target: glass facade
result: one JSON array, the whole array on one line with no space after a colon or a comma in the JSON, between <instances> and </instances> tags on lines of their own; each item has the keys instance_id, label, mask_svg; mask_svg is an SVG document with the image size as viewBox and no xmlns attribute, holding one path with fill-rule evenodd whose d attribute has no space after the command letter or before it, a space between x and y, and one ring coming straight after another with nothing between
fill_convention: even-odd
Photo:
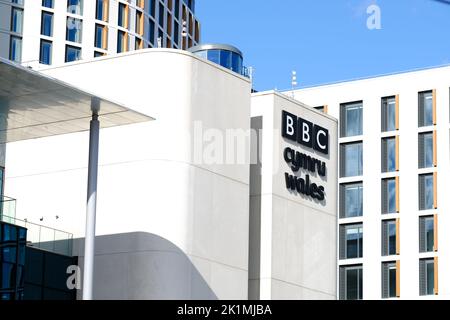
<instances>
[{"instance_id":1,"label":"glass facade","mask_svg":"<svg viewBox=\"0 0 450 320\"><path fill-rule=\"evenodd\" d=\"M1 268L0 285L0 300L22 300L24 293L24 277L25 259L26 241L27 229L6 223L0 222L0 264Z\"/></svg>"},{"instance_id":2,"label":"glass facade","mask_svg":"<svg viewBox=\"0 0 450 320\"><path fill-rule=\"evenodd\" d=\"M434 178L433 174L427 174L423 175L419 175L419 210L429 210L434 209Z\"/></svg>"},{"instance_id":3,"label":"glass facade","mask_svg":"<svg viewBox=\"0 0 450 320\"><path fill-rule=\"evenodd\" d=\"M341 240L340 247L341 245L340 252L341 252L340 257L342 259L354 259L363 257L363 224L353 224L351 225L344 225L340 227L340 234Z\"/></svg>"},{"instance_id":4,"label":"glass facade","mask_svg":"<svg viewBox=\"0 0 450 320\"><path fill-rule=\"evenodd\" d=\"M42 0L42 6L45 7L49 8L53 8L54 2L53 4L53 0Z\"/></svg>"},{"instance_id":5,"label":"glass facade","mask_svg":"<svg viewBox=\"0 0 450 320\"><path fill-rule=\"evenodd\" d=\"M396 170L396 140L395 136L390 138L386 138L382 139L382 172L395 172Z\"/></svg>"},{"instance_id":6,"label":"glass facade","mask_svg":"<svg viewBox=\"0 0 450 320\"><path fill-rule=\"evenodd\" d=\"M16 62L20 62L21 61L22 53L22 39L21 37L11 36L10 41L10 54L9 59L12 61Z\"/></svg>"},{"instance_id":7,"label":"glass facade","mask_svg":"<svg viewBox=\"0 0 450 320\"><path fill-rule=\"evenodd\" d=\"M434 250L434 236L435 220L434 216L429 216L425 217L420 217L419 220L419 237L420 251L421 253L428 252L433 252Z\"/></svg>"},{"instance_id":8,"label":"glass facade","mask_svg":"<svg viewBox=\"0 0 450 320\"><path fill-rule=\"evenodd\" d=\"M390 214L395 213L397 212L396 189L397 186L395 177L390 179L383 179L382 182L382 213L385 214Z\"/></svg>"},{"instance_id":9,"label":"glass facade","mask_svg":"<svg viewBox=\"0 0 450 320\"><path fill-rule=\"evenodd\" d=\"M235 72L242 75L245 75L245 72L243 64L243 59L242 55L236 52L222 48L216 49L206 49L204 50L200 49L192 52L197 56L201 57Z\"/></svg>"}]
</instances>

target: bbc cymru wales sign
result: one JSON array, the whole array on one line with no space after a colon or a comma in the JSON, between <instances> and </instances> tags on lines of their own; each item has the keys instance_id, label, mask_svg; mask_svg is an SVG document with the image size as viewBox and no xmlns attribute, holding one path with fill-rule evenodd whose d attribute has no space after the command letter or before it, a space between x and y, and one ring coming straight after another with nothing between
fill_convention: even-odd
<instances>
[{"instance_id":1,"label":"bbc cymru wales sign","mask_svg":"<svg viewBox=\"0 0 450 320\"><path fill-rule=\"evenodd\" d=\"M286 186L289 191L307 196L320 202L324 201L326 195L325 188L321 185L312 182L312 176L326 177L327 173L326 163L323 161L289 147L284 149L283 158L290 167L294 174L285 173ZM313 152L320 153L326 156L329 154L329 134L328 130L311 122L296 116L286 111L282 111L282 137L293 144L297 144L309 149Z\"/></svg>"}]
</instances>

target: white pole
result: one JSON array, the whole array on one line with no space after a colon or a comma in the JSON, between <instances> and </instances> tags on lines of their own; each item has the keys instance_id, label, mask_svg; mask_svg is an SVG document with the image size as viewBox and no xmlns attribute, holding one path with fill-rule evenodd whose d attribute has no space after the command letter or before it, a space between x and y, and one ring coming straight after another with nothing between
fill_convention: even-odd
<instances>
[{"instance_id":1,"label":"white pole","mask_svg":"<svg viewBox=\"0 0 450 320\"><path fill-rule=\"evenodd\" d=\"M96 205L97 199L97 188L98 166L99 138L99 126L98 115L94 110L90 124L89 156L88 173L88 185L87 202L86 225L85 242L84 265L83 288L83 300L93 300L93 282L94 266L95 244Z\"/></svg>"}]
</instances>

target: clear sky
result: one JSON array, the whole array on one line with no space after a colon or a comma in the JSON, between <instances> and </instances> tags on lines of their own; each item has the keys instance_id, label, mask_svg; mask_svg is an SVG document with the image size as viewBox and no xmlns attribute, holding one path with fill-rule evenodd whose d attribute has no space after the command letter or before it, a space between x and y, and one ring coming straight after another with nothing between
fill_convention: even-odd
<instances>
[{"instance_id":1,"label":"clear sky","mask_svg":"<svg viewBox=\"0 0 450 320\"><path fill-rule=\"evenodd\" d=\"M291 88L291 71L296 69L300 87L427 67L450 63L450 0L244 0L197 0L196 5L197 14L202 24L202 43L225 43L235 45L244 52L246 65L255 67L254 86L256 90L283 89ZM381 30L368 30L367 25L368 15L366 11L371 4L377 4L381 10Z\"/></svg>"}]
</instances>

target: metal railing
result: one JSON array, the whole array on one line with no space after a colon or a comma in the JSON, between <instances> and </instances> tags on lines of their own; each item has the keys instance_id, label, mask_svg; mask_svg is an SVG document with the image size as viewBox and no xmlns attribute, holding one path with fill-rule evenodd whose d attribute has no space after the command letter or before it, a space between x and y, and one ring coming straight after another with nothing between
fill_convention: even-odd
<instances>
[{"instance_id":1,"label":"metal railing","mask_svg":"<svg viewBox=\"0 0 450 320\"><path fill-rule=\"evenodd\" d=\"M27 246L28 246L67 256L72 256L73 246L73 234L26 221L18 219L4 214L0 216L1 221L23 227L27 229Z\"/></svg>"},{"instance_id":2,"label":"metal railing","mask_svg":"<svg viewBox=\"0 0 450 320\"><path fill-rule=\"evenodd\" d=\"M12 218L14 219L16 215L16 199L11 198L4 196L0 198L0 220L8 223L12 223L11 222L6 220L5 221L6 217ZM3 219L3 216L5 216L5 219Z\"/></svg>"}]
</instances>

